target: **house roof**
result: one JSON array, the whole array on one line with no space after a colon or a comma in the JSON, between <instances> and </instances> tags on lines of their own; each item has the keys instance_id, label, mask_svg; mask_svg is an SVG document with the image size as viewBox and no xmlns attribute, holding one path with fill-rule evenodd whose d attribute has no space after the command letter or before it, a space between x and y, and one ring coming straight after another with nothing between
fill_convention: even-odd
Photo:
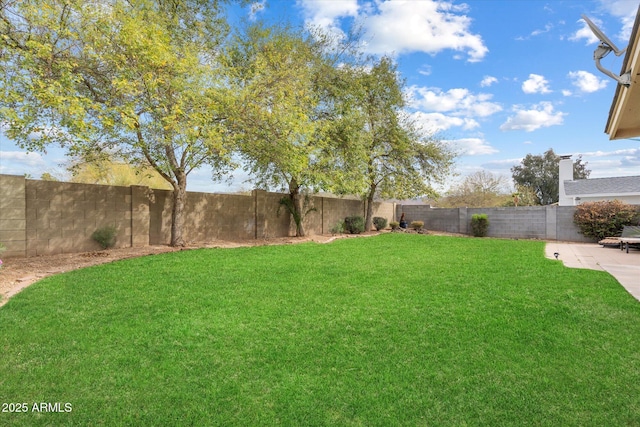
<instances>
[{"instance_id":1,"label":"house roof","mask_svg":"<svg viewBox=\"0 0 640 427\"><path fill-rule=\"evenodd\" d=\"M564 181L565 194L569 196L592 195L636 195L640 194L640 176L628 176L624 177L618 177L600 178L576 180L568 180Z\"/></svg>"},{"instance_id":2,"label":"house roof","mask_svg":"<svg viewBox=\"0 0 640 427\"><path fill-rule=\"evenodd\" d=\"M618 83L610 110L605 130L611 140L629 138L640 136L640 33L639 29L640 25L640 7L639 7L625 55L620 76L630 71L631 82L628 87Z\"/></svg>"}]
</instances>

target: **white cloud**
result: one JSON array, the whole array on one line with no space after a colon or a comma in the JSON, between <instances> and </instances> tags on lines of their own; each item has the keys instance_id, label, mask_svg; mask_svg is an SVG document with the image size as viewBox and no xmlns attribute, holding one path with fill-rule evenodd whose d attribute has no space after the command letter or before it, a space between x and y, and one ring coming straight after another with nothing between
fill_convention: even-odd
<instances>
[{"instance_id":1,"label":"white cloud","mask_svg":"<svg viewBox=\"0 0 640 427\"><path fill-rule=\"evenodd\" d=\"M563 89L562 91L562 95L566 97L570 96L574 93L569 90Z\"/></svg>"},{"instance_id":2,"label":"white cloud","mask_svg":"<svg viewBox=\"0 0 640 427\"><path fill-rule=\"evenodd\" d=\"M339 19L351 17L357 17L359 11L358 0L328 1L302 0L297 0L296 4L302 8L305 21L308 26L321 28L333 34L344 35L344 33L340 27Z\"/></svg>"},{"instance_id":3,"label":"white cloud","mask_svg":"<svg viewBox=\"0 0 640 427\"><path fill-rule=\"evenodd\" d=\"M432 70L431 66L425 65L427 66L423 66L420 70L419 68L418 73L422 75L427 76L431 75L432 71Z\"/></svg>"},{"instance_id":4,"label":"white cloud","mask_svg":"<svg viewBox=\"0 0 640 427\"><path fill-rule=\"evenodd\" d=\"M446 142L454 147L454 149L460 153L460 155L472 156L494 154L500 151L493 147L484 140L480 138L463 138L461 139L445 141Z\"/></svg>"},{"instance_id":5,"label":"white cloud","mask_svg":"<svg viewBox=\"0 0 640 427\"><path fill-rule=\"evenodd\" d=\"M598 78L597 76L587 71L580 70L578 71L572 71L568 73L568 77L572 80L572 84L580 90L581 92L590 93L606 88L608 80Z\"/></svg>"},{"instance_id":6,"label":"white cloud","mask_svg":"<svg viewBox=\"0 0 640 427\"><path fill-rule=\"evenodd\" d=\"M438 88L429 88L414 86L408 87L408 95L410 106L417 109L438 112L451 112L455 115L461 116L478 117L486 117L502 110L501 105L490 101L494 95L484 93L476 94L472 94L468 89L462 88L457 88L451 89L445 92Z\"/></svg>"},{"instance_id":7,"label":"white cloud","mask_svg":"<svg viewBox=\"0 0 640 427\"><path fill-rule=\"evenodd\" d=\"M39 153L31 153L20 151L0 151L0 173L5 174L23 175L26 169L30 173L42 172L46 167L46 163L43 158Z\"/></svg>"},{"instance_id":8,"label":"white cloud","mask_svg":"<svg viewBox=\"0 0 640 427\"><path fill-rule=\"evenodd\" d=\"M540 29L534 30L531 34L531 36L536 36L549 32L553 27L554 26L550 23L547 23L544 29Z\"/></svg>"},{"instance_id":9,"label":"white cloud","mask_svg":"<svg viewBox=\"0 0 640 427\"><path fill-rule=\"evenodd\" d=\"M414 112L410 116L426 130L435 133L447 130L453 127L460 127L466 130L470 130L479 127L479 123L473 119L448 116L441 113L436 113Z\"/></svg>"},{"instance_id":10,"label":"white cloud","mask_svg":"<svg viewBox=\"0 0 640 427\"><path fill-rule=\"evenodd\" d=\"M562 124L566 113L560 112L555 112L552 104L548 102L542 102L527 110L519 107L514 107L515 115L508 118L507 121L500 126L500 130L504 131L517 130L522 130L531 132L540 128L553 126Z\"/></svg>"},{"instance_id":11,"label":"white cloud","mask_svg":"<svg viewBox=\"0 0 640 427\"><path fill-rule=\"evenodd\" d=\"M264 11L266 4L266 0L259 0L250 4L249 9L249 18L251 21L255 21L257 19L257 15L263 11Z\"/></svg>"},{"instance_id":12,"label":"white cloud","mask_svg":"<svg viewBox=\"0 0 640 427\"><path fill-rule=\"evenodd\" d=\"M357 0L333 1L298 0L297 4L302 7L307 24L321 27L334 32L340 31L340 19L353 17L362 25L367 41L364 47L367 53L380 54L399 54L415 52L434 54L449 49L466 54L470 63L482 60L488 51L480 35L470 32L471 19L464 14L468 9L465 4L457 5L447 1L424 0L420 1L380 0L358 6Z\"/></svg>"},{"instance_id":13,"label":"white cloud","mask_svg":"<svg viewBox=\"0 0 640 427\"><path fill-rule=\"evenodd\" d=\"M624 42L628 42L638 8L638 4L636 1L622 0L600 0L601 5L607 12L621 21L622 27L617 37Z\"/></svg>"},{"instance_id":14,"label":"white cloud","mask_svg":"<svg viewBox=\"0 0 640 427\"><path fill-rule=\"evenodd\" d=\"M598 43L599 40L591 30L586 22L582 19L577 21L580 25L580 27L573 35L569 37L569 40L576 41L585 40L587 45L591 44ZM599 19L588 16L591 21L599 27L603 24Z\"/></svg>"},{"instance_id":15,"label":"white cloud","mask_svg":"<svg viewBox=\"0 0 640 427\"><path fill-rule=\"evenodd\" d=\"M534 74L530 74L529 79L523 82L522 87L523 92L529 94L533 94L538 93L543 94L550 93L551 91L548 86L549 82L542 75Z\"/></svg>"},{"instance_id":16,"label":"white cloud","mask_svg":"<svg viewBox=\"0 0 640 427\"><path fill-rule=\"evenodd\" d=\"M488 87L492 85L493 84L498 82L498 80L496 77L490 76L485 76L481 82L480 81L480 86L483 87Z\"/></svg>"}]
</instances>

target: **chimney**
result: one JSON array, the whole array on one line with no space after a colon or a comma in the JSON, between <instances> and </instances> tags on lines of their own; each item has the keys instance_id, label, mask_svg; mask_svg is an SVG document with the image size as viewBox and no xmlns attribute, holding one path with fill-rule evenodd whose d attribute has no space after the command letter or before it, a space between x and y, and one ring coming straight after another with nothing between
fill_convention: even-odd
<instances>
[{"instance_id":1,"label":"chimney","mask_svg":"<svg viewBox=\"0 0 640 427\"><path fill-rule=\"evenodd\" d=\"M572 155L565 155L561 157L559 164L559 206L570 206L574 205L573 198L566 195L565 190L564 181L574 181L573 168L573 163L571 159Z\"/></svg>"}]
</instances>

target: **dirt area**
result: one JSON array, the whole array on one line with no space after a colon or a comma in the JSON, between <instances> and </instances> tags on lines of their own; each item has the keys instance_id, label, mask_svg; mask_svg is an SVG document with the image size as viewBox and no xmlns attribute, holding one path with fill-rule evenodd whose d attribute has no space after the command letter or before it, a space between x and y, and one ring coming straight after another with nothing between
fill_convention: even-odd
<instances>
[{"instance_id":1,"label":"dirt area","mask_svg":"<svg viewBox=\"0 0 640 427\"><path fill-rule=\"evenodd\" d=\"M310 242L327 243L338 238L355 237L347 235L334 236L330 235L316 235L308 237L299 238L293 237L235 242L225 241L217 241L209 243L193 244L180 248L165 246L149 246L143 247L110 249L101 251L25 258L12 258L2 259L3 265L0 271L0 306L7 302L9 298L33 283L45 277L60 273L119 260L155 254L200 248L229 248ZM375 235L378 233L373 232L360 235L365 236Z\"/></svg>"}]
</instances>

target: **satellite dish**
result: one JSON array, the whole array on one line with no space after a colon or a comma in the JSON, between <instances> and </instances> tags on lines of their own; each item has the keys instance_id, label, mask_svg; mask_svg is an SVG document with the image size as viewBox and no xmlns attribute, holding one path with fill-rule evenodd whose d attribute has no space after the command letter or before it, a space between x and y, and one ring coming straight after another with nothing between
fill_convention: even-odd
<instances>
[{"instance_id":1,"label":"satellite dish","mask_svg":"<svg viewBox=\"0 0 640 427\"><path fill-rule=\"evenodd\" d=\"M616 56L621 56L627 49L619 50L613 42L593 23L587 16L583 14L581 16L585 21L591 30L602 43L610 47Z\"/></svg>"},{"instance_id":2,"label":"satellite dish","mask_svg":"<svg viewBox=\"0 0 640 427\"><path fill-rule=\"evenodd\" d=\"M594 59L596 66L601 72L615 80L620 84L627 86L631 85L631 70L621 75L617 75L601 66L600 60L613 51L616 56L620 56L626 52L627 48L619 50L611 40L583 13L582 17L592 31L601 42L594 52Z\"/></svg>"}]
</instances>

